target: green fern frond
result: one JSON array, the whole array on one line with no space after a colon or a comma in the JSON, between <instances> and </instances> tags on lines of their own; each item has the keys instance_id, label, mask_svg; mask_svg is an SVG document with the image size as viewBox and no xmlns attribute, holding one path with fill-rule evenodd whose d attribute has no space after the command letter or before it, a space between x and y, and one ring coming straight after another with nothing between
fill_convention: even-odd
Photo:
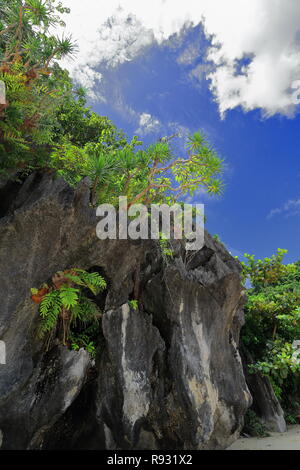
<instances>
[{"instance_id":1,"label":"green fern frond","mask_svg":"<svg viewBox=\"0 0 300 470\"><path fill-rule=\"evenodd\" d=\"M95 353L94 339L96 342L99 334L99 319L101 315L101 311L93 300L87 297L85 292L85 288L89 288L95 295L106 286L105 280L97 273L92 273L79 269L72 269L74 270L61 271L55 274L52 279L52 286L44 285L49 292L42 298L39 309L41 320L40 330L41 336L48 332L53 332L54 336L59 338L63 337L63 344L67 344L71 345L72 349L78 349L83 346L93 357ZM41 289L31 289L31 295L38 295ZM74 339L74 331L79 332L80 338ZM58 326L57 331L53 330Z\"/></svg>"},{"instance_id":2,"label":"green fern frond","mask_svg":"<svg viewBox=\"0 0 300 470\"><path fill-rule=\"evenodd\" d=\"M42 318L42 323L41 328L43 332L51 331L56 325L57 321L62 309L62 304L59 293L58 291L53 291L45 295L40 305L39 311Z\"/></svg>"},{"instance_id":3,"label":"green fern frond","mask_svg":"<svg viewBox=\"0 0 300 470\"><path fill-rule=\"evenodd\" d=\"M86 287L95 295L99 294L100 291L106 288L107 284L103 277L101 276L96 272L90 273L84 270L79 269L75 269L74 271L79 274L78 275L79 280L75 280L73 281L81 284L79 285L83 285Z\"/></svg>"},{"instance_id":4,"label":"green fern frond","mask_svg":"<svg viewBox=\"0 0 300 470\"><path fill-rule=\"evenodd\" d=\"M67 286L62 286L58 291L61 302L64 308L68 309L68 310L74 307L78 304L78 297L79 289Z\"/></svg>"},{"instance_id":5,"label":"green fern frond","mask_svg":"<svg viewBox=\"0 0 300 470\"><path fill-rule=\"evenodd\" d=\"M101 311L100 310L94 302L90 299L83 295L81 295L79 301L75 307L72 310L74 321L75 322L78 320L82 322L83 323L88 323L94 321L95 321L95 319L101 315Z\"/></svg>"}]
</instances>

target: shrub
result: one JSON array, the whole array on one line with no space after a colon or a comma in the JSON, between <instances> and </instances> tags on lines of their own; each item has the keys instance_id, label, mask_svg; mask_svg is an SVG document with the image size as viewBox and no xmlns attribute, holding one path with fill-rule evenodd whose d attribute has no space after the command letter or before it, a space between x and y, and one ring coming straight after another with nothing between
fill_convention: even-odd
<instances>
[{"instance_id":1,"label":"shrub","mask_svg":"<svg viewBox=\"0 0 300 470\"><path fill-rule=\"evenodd\" d=\"M300 264L296 263L285 265L282 262L286 250L278 250L277 254L262 260L255 260L254 256L246 255L248 264L243 263L244 279L250 280L252 287L248 291L248 299L245 311L245 325L242 331L242 344L250 353L254 362L249 367L249 371L253 373L258 372L270 378L275 394L286 409L292 405L289 397L299 393L300 375L300 358L292 345L294 340L300 339Z\"/></svg>"},{"instance_id":2,"label":"shrub","mask_svg":"<svg viewBox=\"0 0 300 470\"><path fill-rule=\"evenodd\" d=\"M265 437L269 436L265 426L261 421L254 411L248 408L245 418L243 431L251 436L258 437Z\"/></svg>"}]
</instances>

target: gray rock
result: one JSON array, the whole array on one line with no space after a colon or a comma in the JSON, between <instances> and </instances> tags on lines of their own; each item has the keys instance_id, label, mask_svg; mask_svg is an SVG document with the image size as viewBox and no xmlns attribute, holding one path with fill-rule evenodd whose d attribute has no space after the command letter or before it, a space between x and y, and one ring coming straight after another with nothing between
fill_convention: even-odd
<instances>
[{"instance_id":1,"label":"gray rock","mask_svg":"<svg viewBox=\"0 0 300 470\"><path fill-rule=\"evenodd\" d=\"M0 409L0 419L2 430L3 447L7 449L32 449L42 448L44 436L61 415L66 411L78 395L85 381L87 371L90 366L89 354L83 349L77 352L68 350L64 347L59 346L46 353L35 367L31 376L26 385L18 390L17 395L12 394L2 401Z\"/></svg>"},{"instance_id":2,"label":"gray rock","mask_svg":"<svg viewBox=\"0 0 300 470\"><path fill-rule=\"evenodd\" d=\"M273 390L272 386L268 377L263 376L259 373L255 374L249 374L247 364L251 364L252 360L250 354L244 350L242 355L243 359L246 381L253 399L252 408L258 417L265 426L268 431L282 433L287 431L287 425L284 416L284 412Z\"/></svg>"},{"instance_id":3,"label":"gray rock","mask_svg":"<svg viewBox=\"0 0 300 470\"><path fill-rule=\"evenodd\" d=\"M175 259L166 265L156 241L109 240L101 241L95 236L97 220L94 209L89 206L89 183L86 179L74 190L51 174L32 174L3 206L0 222L0 287L1 291L0 324L0 339L6 342L7 364L0 367L0 428L3 434L2 449L47 448L130 449L220 449L229 446L238 436L243 424L243 418L251 399L244 377L237 344L242 323L244 295L240 283L240 267L221 244L205 233L205 246L197 253L185 253L180 241L174 242ZM71 267L100 268L108 283L107 295L104 300L103 333L100 357L93 369L86 352L72 352L59 346L45 354L43 342L36 335L39 319L36 305L31 302L29 291L50 279L55 272ZM136 311L127 304L130 299L138 300L139 307Z\"/></svg>"}]
</instances>

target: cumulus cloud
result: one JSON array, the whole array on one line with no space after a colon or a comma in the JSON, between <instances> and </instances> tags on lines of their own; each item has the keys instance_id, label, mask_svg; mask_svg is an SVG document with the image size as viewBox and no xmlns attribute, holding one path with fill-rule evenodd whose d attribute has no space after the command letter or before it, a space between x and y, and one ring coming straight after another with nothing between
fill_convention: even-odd
<instances>
[{"instance_id":1,"label":"cumulus cloud","mask_svg":"<svg viewBox=\"0 0 300 470\"><path fill-rule=\"evenodd\" d=\"M146 29L136 17L126 13L122 9L118 9L114 15L107 19L98 31L97 37L92 44L91 55L88 62L92 65L96 65L102 63L110 67L114 67L124 62L133 60L145 47L153 43L154 37L152 31Z\"/></svg>"},{"instance_id":2,"label":"cumulus cloud","mask_svg":"<svg viewBox=\"0 0 300 470\"><path fill-rule=\"evenodd\" d=\"M271 210L267 218L270 219L278 215L284 215L285 217L296 216L300 215L300 199L296 199L294 200L290 200L286 202L283 206Z\"/></svg>"},{"instance_id":3,"label":"cumulus cloud","mask_svg":"<svg viewBox=\"0 0 300 470\"><path fill-rule=\"evenodd\" d=\"M276 112L291 116L296 109L292 99L291 86L292 82L300 76L300 47L298 37L299 30L300 4L297 0L232 0L226 0L226 9L222 15L222 21L218 20L211 10L207 10L205 18L205 26L207 33L214 34L211 47L208 54L208 58L215 66L215 70L208 75L211 80L211 88L214 93L219 104L221 114L240 105L246 112L260 107L266 116L273 116ZM231 17L234 12L235 18Z\"/></svg>"},{"instance_id":4,"label":"cumulus cloud","mask_svg":"<svg viewBox=\"0 0 300 470\"><path fill-rule=\"evenodd\" d=\"M140 135L144 135L149 134L154 132L158 132L161 128L161 124L159 120L154 117L150 114L145 112L140 114L139 119L139 127L135 132Z\"/></svg>"},{"instance_id":5,"label":"cumulus cloud","mask_svg":"<svg viewBox=\"0 0 300 470\"><path fill-rule=\"evenodd\" d=\"M99 83L101 83L102 78L102 74L94 70L87 65L84 65L75 69L74 70L73 77L76 83L77 83L84 87L87 91L90 98L95 101L105 101L104 97L99 91Z\"/></svg>"},{"instance_id":6,"label":"cumulus cloud","mask_svg":"<svg viewBox=\"0 0 300 470\"><path fill-rule=\"evenodd\" d=\"M224 116L227 111L240 105L247 112L259 108L267 117L279 113L291 117L296 109L293 99L292 83L300 79L300 31L300 0L201 0L184 0L152 0L148 3L137 0L110 0L109 2L69 0L63 2L73 10L67 21L68 27L78 40L81 52L76 61L77 65L67 64L73 73L87 66L94 70L101 62L113 67L123 62L132 60L148 46L155 42L159 44L182 31L183 27L202 23L206 36L211 42L206 59L214 68L206 74L210 82L211 90L219 106L220 113ZM181 58L182 63L194 60L195 51L192 47Z\"/></svg>"}]
</instances>

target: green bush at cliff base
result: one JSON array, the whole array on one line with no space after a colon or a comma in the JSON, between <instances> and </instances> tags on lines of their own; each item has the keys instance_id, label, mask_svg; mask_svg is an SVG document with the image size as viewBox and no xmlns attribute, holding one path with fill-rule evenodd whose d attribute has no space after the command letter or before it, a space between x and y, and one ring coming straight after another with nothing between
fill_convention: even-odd
<instances>
[{"instance_id":1,"label":"green bush at cliff base","mask_svg":"<svg viewBox=\"0 0 300 470\"><path fill-rule=\"evenodd\" d=\"M242 331L242 343L252 358L254 363L248 366L251 373L258 372L270 378L275 393L286 410L292 409L296 398L300 396L300 366L297 354L292 345L294 341L300 339L300 262L284 265L282 260L287 251L278 249L277 253L270 258L266 258L262 260L257 260L251 255L246 255L247 262L243 262L243 278L250 280L252 288L248 290L248 299L245 311L245 325Z\"/></svg>"},{"instance_id":2,"label":"green bush at cliff base","mask_svg":"<svg viewBox=\"0 0 300 470\"><path fill-rule=\"evenodd\" d=\"M254 411L250 409L248 409L246 414L245 416L244 423L243 432L250 435L250 436L261 437L265 437L269 436L269 435L265 426L261 421Z\"/></svg>"}]
</instances>

